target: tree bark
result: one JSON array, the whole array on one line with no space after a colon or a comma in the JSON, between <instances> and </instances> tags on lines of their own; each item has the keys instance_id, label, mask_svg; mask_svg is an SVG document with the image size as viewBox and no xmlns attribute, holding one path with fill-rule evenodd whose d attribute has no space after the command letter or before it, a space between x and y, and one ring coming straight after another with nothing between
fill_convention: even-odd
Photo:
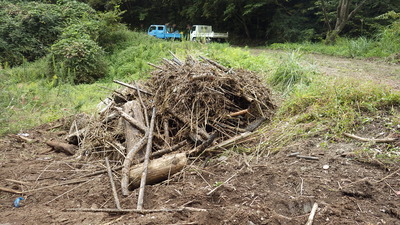
<instances>
[{"instance_id":1,"label":"tree bark","mask_svg":"<svg viewBox=\"0 0 400 225\"><path fill-rule=\"evenodd\" d=\"M364 5L367 0L362 0L350 13L350 7L352 0L339 0L338 6L337 7L337 11L335 28L332 30L328 31L325 44L334 44L338 35L342 32L344 28L347 24L350 19L359 11L362 5Z\"/></svg>"}]
</instances>

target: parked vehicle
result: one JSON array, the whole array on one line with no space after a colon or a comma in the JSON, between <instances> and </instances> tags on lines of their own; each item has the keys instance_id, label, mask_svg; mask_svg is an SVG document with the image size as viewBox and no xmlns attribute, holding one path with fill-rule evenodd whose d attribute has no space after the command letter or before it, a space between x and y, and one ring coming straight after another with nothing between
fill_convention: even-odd
<instances>
[{"instance_id":1,"label":"parked vehicle","mask_svg":"<svg viewBox=\"0 0 400 225\"><path fill-rule=\"evenodd\" d=\"M190 35L190 40L193 41L200 41L209 42L213 41L224 42L228 37L228 32L224 33L217 33L212 30L212 26L206 25L193 25Z\"/></svg>"},{"instance_id":2,"label":"parked vehicle","mask_svg":"<svg viewBox=\"0 0 400 225\"><path fill-rule=\"evenodd\" d=\"M165 25L151 25L148 30L148 35L154 36L154 37L162 39L169 39L173 40L177 39L181 39L181 35L179 32L179 31L170 32L170 28Z\"/></svg>"}]
</instances>

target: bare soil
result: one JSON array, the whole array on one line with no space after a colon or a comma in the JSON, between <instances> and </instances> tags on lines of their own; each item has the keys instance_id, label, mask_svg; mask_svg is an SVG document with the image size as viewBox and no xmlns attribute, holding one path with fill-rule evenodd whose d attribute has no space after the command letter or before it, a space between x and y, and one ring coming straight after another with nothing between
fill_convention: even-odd
<instances>
[{"instance_id":1,"label":"bare soil","mask_svg":"<svg viewBox=\"0 0 400 225\"><path fill-rule=\"evenodd\" d=\"M57 121L23 132L36 142L21 141L16 135L8 135L0 139L0 187L15 189L26 193L18 194L0 191L0 224L249 224L305 224L314 203L319 203L313 224L400 224L400 163L386 163L382 160L359 154L366 146L358 141L344 137L339 137L327 144L323 137L316 136L308 139L301 139L276 153L270 153L266 148L247 155L239 151L227 151L220 155L205 159L191 159L191 163L183 172L160 184L146 187L144 209L178 208L183 206L207 210L203 212L186 211L140 214L136 213L112 214L101 212L72 212L66 210L72 208L115 208L108 175L84 176L104 169L104 162L101 158L80 159L55 152L43 142L51 139L63 141L67 127L52 128L65 122ZM400 66L357 60L353 60L316 55L312 56L319 69L329 75L357 76L377 82L384 82L399 91L399 76ZM380 118L364 126L357 135L365 137L373 137L384 136L399 128L386 126L385 111ZM122 207L129 209L136 208L138 190L134 190L129 197L123 197L119 194ZM297 151L302 155L318 157L318 161L287 156ZM388 144L368 144L378 152L386 151ZM20 196L25 198L20 208L12 207L13 201ZM261 136L252 147L257 148L263 140ZM114 174L114 180L119 184L119 174L117 170ZM67 184L73 180L77 183ZM262 151L263 155L255 154ZM216 188L214 192L207 194Z\"/></svg>"}]
</instances>

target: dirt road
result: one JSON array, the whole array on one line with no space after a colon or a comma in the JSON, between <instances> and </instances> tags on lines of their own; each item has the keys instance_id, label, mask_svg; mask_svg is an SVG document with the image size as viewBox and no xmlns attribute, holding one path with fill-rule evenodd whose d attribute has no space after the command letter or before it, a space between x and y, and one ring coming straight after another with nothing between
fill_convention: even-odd
<instances>
[{"instance_id":1,"label":"dirt road","mask_svg":"<svg viewBox=\"0 0 400 225\"><path fill-rule=\"evenodd\" d=\"M375 60L355 59L349 58L337 57L319 54L304 54L303 59L316 67L319 72L332 76L345 77L349 76L354 78L388 86L395 90L400 91L400 64L388 64L390 63ZM288 53L278 50L256 49L250 49L251 54L260 55L264 54L267 55L281 56Z\"/></svg>"}]
</instances>

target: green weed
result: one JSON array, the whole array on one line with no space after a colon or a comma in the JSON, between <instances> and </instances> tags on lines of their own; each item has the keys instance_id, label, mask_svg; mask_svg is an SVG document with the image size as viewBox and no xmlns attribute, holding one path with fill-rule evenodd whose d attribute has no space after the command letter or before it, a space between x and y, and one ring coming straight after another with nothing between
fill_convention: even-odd
<instances>
[{"instance_id":1,"label":"green weed","mask_svg":"<svg viewBox=\"0 0 400 225\"><path fill-rule=\"evenodd\" d=\"M282 58L280 64L272 75L269 80L272 85L276 87L281 91L288 93L292 91L296 86L300 88L303 86L307 86L311 81L313 76L317 72L309 65L302 65L301 60L301 54L297 51L293 51Z\"/></svg>"}]
</instances>

